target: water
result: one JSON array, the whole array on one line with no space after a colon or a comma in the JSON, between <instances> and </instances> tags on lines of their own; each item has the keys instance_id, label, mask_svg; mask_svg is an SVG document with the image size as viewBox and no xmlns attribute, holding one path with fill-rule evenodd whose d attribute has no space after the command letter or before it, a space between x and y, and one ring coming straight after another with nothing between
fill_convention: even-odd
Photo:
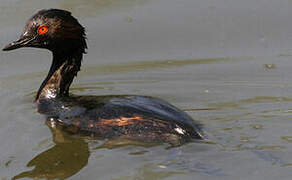
<instances>
[{"instance_id":1,"label":"water","mask_svg":"<svg viewBox=\"0 0 292 180\"><path fill-rule=\"evenodd\" d=\"M209 140L204 143L192 143L169 149L168 145L140 144L128 142L110 142L70 136L61 132L52 131L46 126L44 118L36 112L32 103L35 94L49 67L51 55L47 51L28 48L0 54L0 176L1 180L16 178L32 179L36 178L49 179L103 179L108 180L149 179L183 179L190 180L197 179L208 180L255 179L260 180L291 179L292 157L292 125L291 121L292 109L292 66L291 1L287 0L274 1L264 0L251 1L209 0L196 1L188 0L177 1L173 0L152 1L148 0L129 0L121 2L113 0L83 1L18 1L2 0L0 7L0 47L16 39L23 28L24 23L37 9L55 7L70 10L87 29L89 49L80 72L71 89L72 93L85 95L130 94L149 95L162 98L181 108L202 124Z\"/></svg>"}]
</instances>

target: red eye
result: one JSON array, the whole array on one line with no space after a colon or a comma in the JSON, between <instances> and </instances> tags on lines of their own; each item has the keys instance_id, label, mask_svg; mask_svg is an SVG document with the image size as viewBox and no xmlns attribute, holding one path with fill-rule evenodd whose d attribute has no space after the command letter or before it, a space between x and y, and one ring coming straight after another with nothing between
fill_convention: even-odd
<instances>
[{"instance_id":1,"label":"red eye","mask_svg":"<svg viewBox=\"0 0 292 180\"><path fill-rule=\"evenodd\" d=\"M47 33L48 29L47 26L43 25L39 27L37 31L39 35L40 34L41 35Z\"/></svg>"}]
</instances>

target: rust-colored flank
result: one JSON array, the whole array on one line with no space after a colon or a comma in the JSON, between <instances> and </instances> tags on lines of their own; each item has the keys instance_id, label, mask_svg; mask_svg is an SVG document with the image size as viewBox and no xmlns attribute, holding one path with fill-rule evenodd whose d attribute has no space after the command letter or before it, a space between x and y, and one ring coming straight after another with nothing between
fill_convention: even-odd
<instances>
[{"instance_id":1,"label":"rust-colored flank","mask_svg":"<svg viewBox=\"0 0 292 180\"><path fill-rule=\"evenodd\" d=\"M100 125L117 126L124 126L134 124L138 122L139 121L143 121L148 120L140 116L135 116L133 117L124 117L109 119L101 119L95 124Z\"/></svg>"}]
</instances>

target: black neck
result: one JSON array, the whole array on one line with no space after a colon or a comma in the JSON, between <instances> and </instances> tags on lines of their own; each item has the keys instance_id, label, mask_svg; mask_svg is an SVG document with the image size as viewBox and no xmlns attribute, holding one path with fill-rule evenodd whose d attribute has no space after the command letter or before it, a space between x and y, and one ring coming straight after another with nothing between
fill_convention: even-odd
<instances>
[{"instance_id":1,"label":"black neck","mask_svg":"<svg viewBox=\"0 0 292 180\"><path fill-rule=\"evenodd\" d=\"M53 59L49 72L47 76L41 85L38 91L36 98L36 100L43 99L49 99L56 98L62 96L69 96L69 88L74 78L77 74L77 73L80 69L82 57L83 55L83 51L75 51L75 53L71 55L61 55L61 53L59 53L53 52Z\"/></svg>"}]
</instances>

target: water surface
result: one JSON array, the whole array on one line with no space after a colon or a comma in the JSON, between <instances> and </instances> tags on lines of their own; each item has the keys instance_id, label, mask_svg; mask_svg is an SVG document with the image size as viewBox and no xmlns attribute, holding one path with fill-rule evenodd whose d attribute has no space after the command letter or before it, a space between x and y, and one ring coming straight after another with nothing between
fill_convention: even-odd
<instances>
[{"instance_id":1,"label":"water surface","mask_svg":"<svg viewBox=\"0 0 292 180\"><path fill-rule=\"evenodd\" d=\"M210 180L255 179L260 180L291 179L292 157L292 125L291 121L292 113L292 49L291 1L249 0L244 1L236 0L202 0L198 1L186 0L177 1L173 0L134 0L118 1L114 0L82 1L35 1L2 0L0 7L0 43L1 47L18 37L26 20L38 9L52 7L70 10L87 29L89 49L84 58L84 64L71 89L72 93L83 95L133 94L154 96L164 99L181 108L202 124L208 137L206 143L192 143L169 149L167 144L139 144L132 142L109 142L83 137L74 137L58 131L52 131L46 126L44 117L36 112L32 103L35 93L46 74L50 64L51 55L48 51L29 48L0 53L0 148L0 179L22 178L27 179L110 179L114 180L143 179L149 180L160 179L174 180L179 179L191 180L195 179Z\"/></svg>"}]
</instances>

